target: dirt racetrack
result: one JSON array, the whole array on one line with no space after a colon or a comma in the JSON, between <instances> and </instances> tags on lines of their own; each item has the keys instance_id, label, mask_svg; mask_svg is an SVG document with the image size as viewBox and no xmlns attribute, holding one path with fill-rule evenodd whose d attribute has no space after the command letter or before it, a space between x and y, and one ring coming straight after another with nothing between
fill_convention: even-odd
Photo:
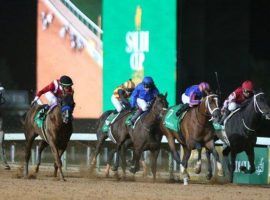
<instances>
[{"instance_id":1,"label":"dirt racetrack","mask_svg":"<svg viewBox=\"0 0 270 200\"><path fill-rule=\"evenodd\" d=\"M240 200L270 200L270 191L269 187L257 186L241 186L233 184L217 184L211 183L205 184L191 183L187 186L185 186L181 183L169 183L168 179L159 179L153 184L151 177L143 178L137 175L133 178L130 174L126 181L118 180L115 178L106 178L100 175L90 178L85 175L86 171L69 171L64 172L66 176L67 181L63 182L56 180L52 177L52 168L48 169L41 168L40 174L34 179L30 179L18 178L18 168L13 166L11 171L0 170L0 199L18 199L22 200L27 199L52 199L56 200L61 199L96 199L104 200L108 199L113 200L125 200L123 199L132 200L161 200L168 199L173 200L177 199L186 200L231 200L235 199Z\"/></svg>"}]
</instances>

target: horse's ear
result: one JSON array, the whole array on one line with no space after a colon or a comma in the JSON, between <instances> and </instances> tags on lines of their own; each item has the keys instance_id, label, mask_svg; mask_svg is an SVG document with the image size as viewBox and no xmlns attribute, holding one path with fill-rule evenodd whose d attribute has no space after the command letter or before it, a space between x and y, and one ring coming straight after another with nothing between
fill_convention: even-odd
<instances>
[{"instance_id":1,"label":"horse's ear","mask_svg":"<svg viewBox=\"0 0 270 200\"><path fill-rule=\"evenodd\" d=\"M165 96L166 99L168 94L168 93L166 91Z\"/></svg>"}]
</instances>

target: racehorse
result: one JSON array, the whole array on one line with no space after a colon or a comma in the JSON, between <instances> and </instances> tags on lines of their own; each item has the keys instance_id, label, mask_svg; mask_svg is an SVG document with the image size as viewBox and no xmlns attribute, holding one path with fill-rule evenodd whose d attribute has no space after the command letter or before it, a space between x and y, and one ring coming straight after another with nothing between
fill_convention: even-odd
<instances>
[{"instance_id":1,"label":"racehorse","mask_svg":"<svg viewBox=\"0 0 270 200\"><path fill-rule=\"evenodd\" d=\"M124 110L119 113L119 114L115 120L110 125L109 124L111 133L116 143L116 147L117 157L116 165L114 169L116 172L119 164L119 152L122 146L125 142L128 137L129 137L128 132L129 127L125 124L127 117L131 114L131 110ZM98 121L97 128L97 142L95 152L91 162L91 165L90 170L91 172L94 168L96 164L96 159L101 150L101 148L104 142L108 137L108 134L103 133L103 132L102 128L105 122L108 117L113 111L114 110L111 110L104 112L101 116ZM123 154L122 155L123 151L121 151L121 160L123 172L123 176L125 176L125 171L126 161ZM109 164L110 162L111 158L110 160L109 158Z\"/></svg>"},{"instance_id":2,"label":"racehorse","mask_svg":"<svg viewBox=\"0 0 270 200\"><path fill-rule=\"evenodd\" d=\"M219 156L214 146L214 139L215 135L213 125L209 120L213 119L217 121L220 117L221 114L218 105L218 96L214 94L210 94L202 99L199 105L191 108L187 111L182 120L179 126L180 131L178 132L168 129L163 123L160 124L160 128L163 133L167 138L170 148L177 163L182 165L182 170L183 176L186 180L190 177L187 171L188 163L192 150L197 149L198 153L198 158L195 170L196 173L200 173L201 169L201 155L202 147L206 147L206 153L208 161L208 167L207 180L211 179L212 175L212 168L210 158L210 153L212 153L217 162L220 176L221 174L222 167L219 160ZM184 153L182 161L180 161L180 157L178 152L176 151L175 142L175 138L183 147Z\"/></svg>"},{"instance_id":3,"label":"racehorse","mask_svg":"<svg viewBox=\"0 0 270 200\"><path fill-rule=\"evenodd\" d=\"M235 168L235 162L237 154L243 151L247 154L250 165L250 169L248 170L244 167L239 168L246 173L255 173L254 152L254 148L257 139L256 135L256 131L258 128L258 124L262 117L268 120L270 119L270 109L267 103L265 96L263 92L258 92L260 93L255 93L253 97L248 101L243 103L247 105L239 109L232 115L231 114L227 120L226 119L224 124L225 128L225 132L228 138L229 142L228 146L223 150L223 154L225 159L226 164L227 164L229 169L230 177L229 176L231 183L233 180L233 175ZM231 163L229 164L228 160L228 156L231 151Z\"/></svg>"},{"instance_id":4,"label":"racehorse","mask_svg":"<svg viewBox=\"0 0 270 200\"><path fill-rule=\"evenodd\" d=\"M166 99L167 97L167 93L164 95L160 94L155 97L149 110L149 112L147 112L136 122L134 127L129 129L129 134L134 146L133 155L133 166L130 167L130 172L135 174L139 169L139 160L143 151L150 150L151 154L150 159L151 157L151 170L153 175L154 181L156 177L156 162L160 149L161 140L163 135L162 134L157 127L158 127L160 121L165 111L168 107L168 103Z\"/></svg>"},{"instance_id":5,"label":"racehorse","mask_svg":"<svg viewBox=\"0 0 270 200\"><path fill-rule=\"evenodd\" d=\"M71 136L73 129L72 123L73 119L72 115L75 105L72 94L65 94L58 102L56 105L51 106L46 117L44 121L44 124L40 129L35 121L35 117L37 113L43 106L37 105L33 105L27 113L26 116L24 125L26 142L25 155L24 173L24 177L28 177L28 164L31 153L32 144L35 138L39 135L43 139L39 145L39 150L38 163L36 168L36 172L38 172L40 163L41 155L42 150L48 145L49 145L52 151L55 160L54 167L54 177L57 177L58 168L60 173L60 180L65 181L65 179L62 170L62 166L61 157L66 148Z\"/></svg>"}]
</instances>

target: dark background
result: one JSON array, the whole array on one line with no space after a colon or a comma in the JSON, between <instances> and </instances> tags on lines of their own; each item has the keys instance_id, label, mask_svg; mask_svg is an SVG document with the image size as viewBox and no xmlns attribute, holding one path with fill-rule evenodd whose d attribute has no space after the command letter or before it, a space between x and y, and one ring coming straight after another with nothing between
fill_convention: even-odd
<instances>
[{"instance_id":1,"label":"dark background","mask_svg":"<svg viewBox=\"0 0 270 200\"><path fill-rule=\"evenodd\" d=\"M217 89L217 82L215 76L215 72L217 72L219 80L223 100L247 79L253 80L257 89L262 89L266 94L270 94L270 25L269 21L270 17L270 6L269 1L265 0L178 0L178 72L177 70L178 79L177 87L179 92L177 94L177 101L180 102L181 95L188 86L204 81L209 82L213 89ZM259 135L262 136L270 136L270 122L263 121Z\"/></svg>"},{"instance_id":2,"label":"dark background","mask_svg":"<svg viewBox=\"0 0 270 200\"><path fill-rule=\"evenodd\" d=\"M214 72L218 73L219 81L222 93L222 99L226 98L229 94L245 80L250 79L254 81L257 88L262 88L266 94L270 94L270 3L266 0L178 0L178 52L177 75L178 79L177 86L177 101L180 102L180 95L188 86L204 81L209 82L213 88L217 88L217 85ZM34 0L14 0L2 2L0 8L0 81L7 90L27 90L31 96L35 93L36 79L36 24L37 2ZM267 135L268 128L270 128L269 123L263 122L263 130L259 135ZM79 132L83 126L80 122L75 129ZM81 120L83 124L88 124L86 120ZM89 131L89 126L87 126L85 131Z\"/></svg>"}]
</instances>

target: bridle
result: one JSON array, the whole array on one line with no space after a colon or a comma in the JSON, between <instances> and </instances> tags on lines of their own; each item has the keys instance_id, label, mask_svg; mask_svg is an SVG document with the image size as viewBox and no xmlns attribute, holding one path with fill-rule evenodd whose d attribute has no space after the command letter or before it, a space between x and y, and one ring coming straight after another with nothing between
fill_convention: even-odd
<instances>
[{"instance_id":1,"label":"bridle","mask_svg":"<svg viewBox=\"0 0 270 200\"><path fill-rule=\"evenodd\" d=\"M253 96L253 103L254 109L256 113L261 113L262 115L266 115L265 114L260 107L258 103L256 97L257 99L257 96L265 94L262 92L259 93ZM256 130L252 129L249 127L247 125L244 120L244 118L242 118L242 122L244 126L248 131L252 132L256 132Z\"/></svg>"},{"instance_id":2,"label":"bridle","mask_svg":"<svg viewBox=\"0 0 270 200\"><path fill-rule=\"evenodd\" d=\"M261 92L259 93L255 95L254 95L253 99L254 99L253 103L254 101L254 109L256 113L258 113L257 110L263 115L265 114L259 106L259 105L256 98L256 97L265 93Z\"/></svg>"},{"instance_id":3,"label":"bridle","mask_svg":"<svg viewBox=\"0 0 270 200\"><path fill-rule=\"evenodd\" d=\"M214 94L209 94L211 95L206 96L205 103L204 101L205 108L206 108L204 113L200 112L199 106L200 107L199 105L198 108L197 107L199 113L205 116L210 117L212 118L208 121L212 121L214 118L213 119L213 114L215 111L221 109L218 106L218 95ZM216 107L215 107L212 109L210 105L209 100L211 98L213 98L215 101Z\"/></svg>"}]
</instances>

